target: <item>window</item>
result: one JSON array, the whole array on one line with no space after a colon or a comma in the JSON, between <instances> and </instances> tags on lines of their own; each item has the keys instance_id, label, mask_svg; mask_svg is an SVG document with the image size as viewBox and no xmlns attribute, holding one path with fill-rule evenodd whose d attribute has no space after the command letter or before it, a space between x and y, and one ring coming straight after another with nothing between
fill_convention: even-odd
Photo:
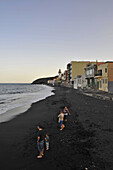
<instances>
[{"instance_id":1,"label":"window","mask_svg":"<svg viewBox=\"0 0 113 170\"><path fill-rule=\"evenodd\" d=\"M105 79L105 84L107 84L107 79Z\"/></svg>"},{"instance_id":2,"label":"window","mask_svg":"<svg viewBox=\"0 0 113 170\"><path fill-rule=\"evenodd\" d=\"M104 78L103 80L103 85L104 83Z\"/></svg>"},{"instance_id":3,"label":"window","mask_svg":"<svg viewBox=\"0 0 113 170\"><path fill-rule=\"evenodd\" d=\"M89 70L88 71L87 69L86 74L89 75Z\"/></svg>"},{"instance_id":4,"label":"window","mask_svg":"<svg viewBox=\"0 0 113 170\"><path fill-rule=\"evenodd\" d=\"M81 79L78 79L78 84L81 84Z\"/></svg>"},{"instance_id":5,"label":"window","mask_svg":"<svg viewBox=\"0 0 113 170\"><path fill-rule=\"evenodd\" d=\"M102 88L102 82L100 80L100 88Z\"/></svg>"},{"instance_id":6,"label":"window","mask_svg":"<svg viewBox=\"0 0 113 170\"><path fill-rule=\"evenodd\" d=\"M88 71L86 69L86 75L88 75Z\"/></svg>"},{"instance_id":7,"label":"window","mask_svg":"<svg viewBox=\"0 0 113 170\"><path fill-rule=\"evenodd\" d=\"M107 73L107 68L105 68L105 73Z\"/></svg>"},{"instance_id":8,"label":"window","mask_svg":"<svg viewBox=\"0 0 113 170\"><path fill-rule=\"evenodd\" d=\"M102 70L98 70L98 75L102 76Z\"/></svg>"},{"instance_id":9,"label":"window","mask_svg":"<svg viewBox=\"0 0 113 170\"><path fill-rule=\"evenodd\" d=\"M91 76L92 73L92 69L89 70Z\"/></svg>"}]
</instances>

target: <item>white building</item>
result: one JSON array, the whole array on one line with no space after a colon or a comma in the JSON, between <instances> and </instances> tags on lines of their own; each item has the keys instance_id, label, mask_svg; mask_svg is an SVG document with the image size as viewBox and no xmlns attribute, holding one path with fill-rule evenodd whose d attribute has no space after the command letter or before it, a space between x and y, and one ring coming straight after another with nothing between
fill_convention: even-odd
<instances>
[{"instance_id":1,"label":"white building","mask_svg":"<svg viewBox=\"0 0 113 170\"><path fill-rule=\"evenodd\" d=\"M48 84L53 85L54 87L55 81L56 80L48 80Z\"/></svg>"},{"instance_id":2,"label":"white building","mask_svg":"<svg viewBox=\"0 0 113 170\"><path fill-rule=\"evenodd\" d=\"M74 89L82 88L82 89L86 87L87 85L87 79L86 81L85 72L83 75L79 75L74 77Z\"/></svg>"},{"instance_id":3,"label":"white building","mask_svg":"<svg viewBox=\"0 0 113 170\"><path fill-rule=\"evenodd\" d=\"M81 88L82 78L81 80L81 75L77 75L79 76L75 76L74 79L74 89L76 89Z\"/></svg>"},{"instance_id":4,"label":"white building","mask_svg":"<svg viewBox=\"0 0 113 170\"><path fill-rule=\"evenodd\" d=\"M84 74L83 73L81 77L82 81L81 87L82 89L87 87L87 81L85 73Z\"/></svg>"}]
</instances>

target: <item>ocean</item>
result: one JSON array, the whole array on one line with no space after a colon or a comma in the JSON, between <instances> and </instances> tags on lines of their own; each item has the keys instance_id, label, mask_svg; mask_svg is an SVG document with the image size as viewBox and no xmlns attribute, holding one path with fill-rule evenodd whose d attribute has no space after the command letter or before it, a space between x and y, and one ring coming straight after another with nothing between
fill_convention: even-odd
<instances>
[{"instance_id":1,"label":"ocean","mask_svg":"<svg viewBox=\"0 0 113 170\"><path fill-rule=\"evenodd\" d=\"M30 108L32 103L36 102L40 100L44 99L49 96L53 95L55 94L51 91L55 89L51 87L46 85L40 85L22 84L0 84L0 123L8 121L12 119L19 114L23 113L24 112Z\"/></svg>"}]
</instances>

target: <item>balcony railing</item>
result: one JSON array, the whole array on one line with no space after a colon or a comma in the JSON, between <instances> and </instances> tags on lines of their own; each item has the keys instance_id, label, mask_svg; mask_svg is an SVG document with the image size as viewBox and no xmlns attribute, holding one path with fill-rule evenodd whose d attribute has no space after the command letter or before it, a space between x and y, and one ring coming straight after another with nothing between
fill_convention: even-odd
<instances>
[{"instance_id":1,"label":"balcony railing","mask_svg":"<svg viewBox=\"0 0 113 170\"><path fill-rule=\"evenodd\" d=\"M95 76L102 76L102 73L96 73Z\"/></svg>"}]
</instances>

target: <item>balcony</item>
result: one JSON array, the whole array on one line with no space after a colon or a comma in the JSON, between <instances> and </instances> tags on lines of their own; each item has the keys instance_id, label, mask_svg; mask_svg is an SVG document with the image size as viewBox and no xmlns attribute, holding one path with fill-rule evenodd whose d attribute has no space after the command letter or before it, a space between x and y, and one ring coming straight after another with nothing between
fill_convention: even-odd
<instances>
[{"instance_id":1,"label":"balcony","mask_svg":"<svg viewBox=\"0 0 113 170\"><path fill-rule=\"evenodd\" d=\"M96 73L95 76L102 76L102 73Z\"/></svg>"}]
</instances>

